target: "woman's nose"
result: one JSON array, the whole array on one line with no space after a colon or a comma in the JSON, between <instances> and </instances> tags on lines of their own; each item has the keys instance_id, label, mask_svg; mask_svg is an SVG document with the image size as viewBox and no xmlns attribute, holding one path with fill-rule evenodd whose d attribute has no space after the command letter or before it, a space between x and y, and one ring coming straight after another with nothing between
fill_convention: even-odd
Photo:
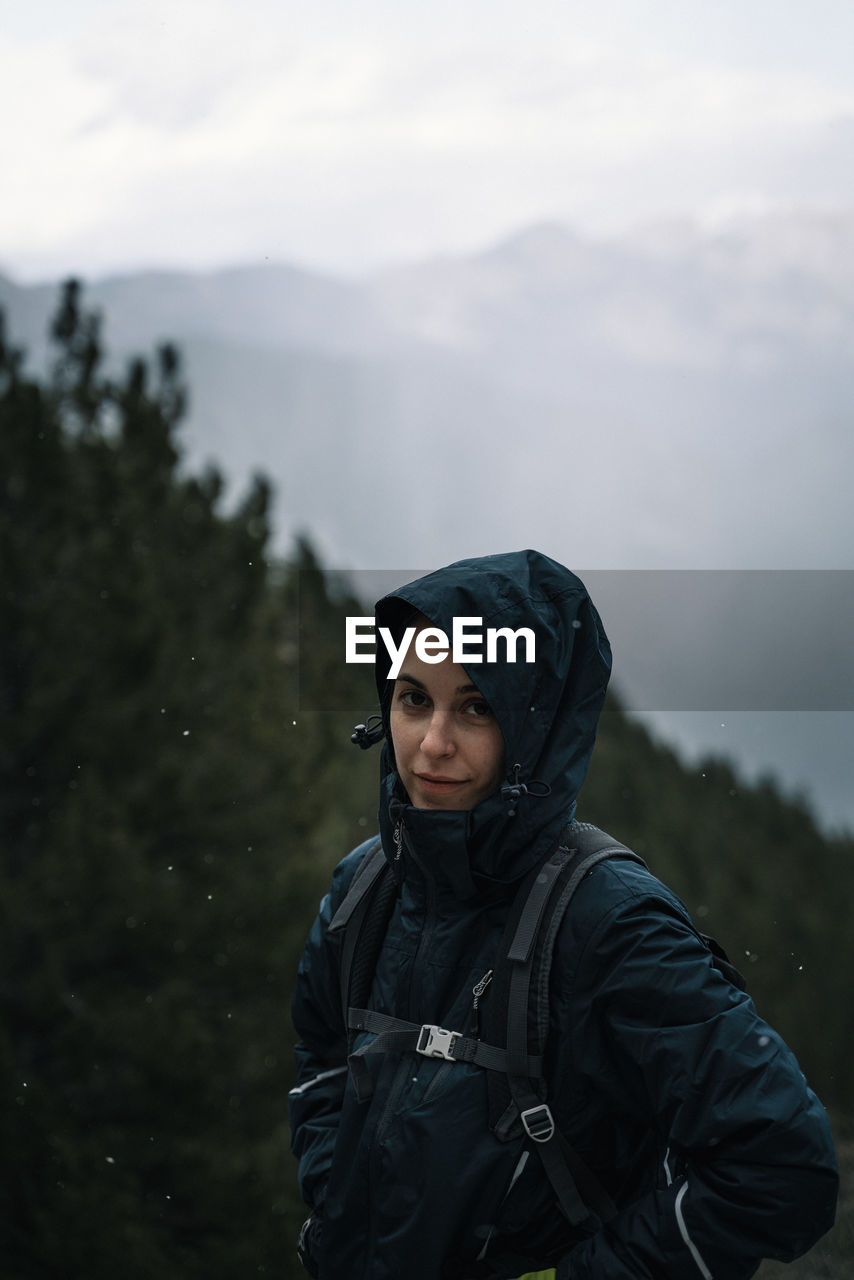
<instances>
[{"instance_id":1,"label":"woman's nose","mask_svg":"<svg viewBox=\"0 0 854 1280\"><path fill-rule=\"evenodd\" d=\"M437 756L444 756L453 752L454 746L451 730L450 717L440 712L435 712L431 717L421 744L422 750L426 755Z\"/></svg>"}]
</instances>

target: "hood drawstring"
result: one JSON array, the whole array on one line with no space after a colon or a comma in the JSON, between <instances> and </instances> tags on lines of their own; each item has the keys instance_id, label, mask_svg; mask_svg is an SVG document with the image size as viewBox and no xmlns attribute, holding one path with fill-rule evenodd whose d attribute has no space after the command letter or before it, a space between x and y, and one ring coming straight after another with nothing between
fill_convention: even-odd
<instances>
[{"instance_id":1,"label":"hood drawstring","mask_svg":"<svg viewBox=\"0 0 854 1280\"><path fill-rule=\"evenodd\" d=\"M368 717L366 723L356 725L350 739L353 744L365 750L382 740L385 734L381 715L375 714Z\"/></svg>"},{"instance_id":2,"label":"hood drawstring","mask_svg":"<svg viewBox=\"0 0 854 1280\"><path fill-rule=\"evenodd\" d=\"M517 762L513 767L514 780L502 785L501 794L509 799L510 805L507 812L510 817L515 816L519 800L523 794L530 795L536 798L544 798L551 794L551 787L543 781L531 778L527 784L520 781L519 776L522 766Z\"/></svg>"}]
</instances>

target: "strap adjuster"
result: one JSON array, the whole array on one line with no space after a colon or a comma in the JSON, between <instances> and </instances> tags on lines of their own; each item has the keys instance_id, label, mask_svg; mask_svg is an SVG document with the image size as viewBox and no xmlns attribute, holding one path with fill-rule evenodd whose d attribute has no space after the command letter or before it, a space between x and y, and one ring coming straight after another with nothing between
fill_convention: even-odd
<instances>
[{"instance_id":1,"label":"strap adjuster","mask_svg":"<svg viewBox=\"0 0 854 1280\"><path fill-rule=\"evenodd\" d=\"M548 1142L553 1136L555 1132L555 1122L549 1107L545 1102L539 1105L525 1110L520 1113L521 1122L528 1136L534 1141L540 1143Z\"/></svg>"},{"instance_id":2,"label":"strap adjuster","mask_svg":"<svg viewBox=\"0 0 854 1280\"><path fill-rule=\"evenodd\" d=\"M423 1024L420 1030L416 1051L424 1056L444 1059L450 1061L455 1061L452 1050L459 1034L442 1028L435 1024Z\"/></svg>"}]
</instances>

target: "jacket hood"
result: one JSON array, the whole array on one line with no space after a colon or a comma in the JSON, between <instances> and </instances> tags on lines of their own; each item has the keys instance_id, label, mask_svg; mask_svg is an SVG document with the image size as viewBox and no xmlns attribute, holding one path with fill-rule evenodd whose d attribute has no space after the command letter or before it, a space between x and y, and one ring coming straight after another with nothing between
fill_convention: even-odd
<instances>
[{"instance_id":1,"label":"jacket hood","mask_svg":"<svg viewBox=\"0 0 854 1280\"><path fill-rule=\"evenodd\" d=\"M393 828L401 818L409 845L438 878L448 883L458 897L467 899L490 888L515 882L540 860L572 815L593 747L611 666L611 652L602 624L582 582L563 566L537 551L528 550L460 561L419 579L382 598L375 607L376 626L388 628L398 641L415 610L452 638L454 618L481 619L467 629L484 637L483 645L468 642L468 650L482 653L483 661L460 664L492 708L505 742L505 775L502 786L468 812L414 809L397 776L389 727L391 691L389 654L378 637L376 671L385 739L382 753L379 820L386 854L394 853ZM485 638L489 628L524 628L534 631L535 658L526 662L524 641L517 642L516 662L507 661L504 641L499 638L495 661L487 662Z\"/></svg>"}]
</instances>

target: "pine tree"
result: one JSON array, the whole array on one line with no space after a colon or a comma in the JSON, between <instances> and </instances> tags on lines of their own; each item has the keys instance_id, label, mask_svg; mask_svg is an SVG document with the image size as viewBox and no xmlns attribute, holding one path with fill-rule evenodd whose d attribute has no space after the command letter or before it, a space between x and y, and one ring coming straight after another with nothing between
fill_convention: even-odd
<instances>
[{"instance_id":1,"label":"pine tree","mask_svg":"<svg viewBox=\"0 0 854 1280\"><path fill-rule=\"evenodd\" d=\"M6 1096L16 1100L2 1121L4 1275L23 1280L47 1275L179 1279L283 1272L299 1215L285 1119L290 1070L289 991L306 926L333 863L363 834L329 809L339 758L329 744L346 741L348 696L338 717L300 716L295 699L295 568L271 570L267 561L269 486L261 479L234 512L222 512L222 478L182 472L176 433L184 402L177 353L161 349L153 371L140 359L114 384L103 377L99 322L81 310L79 289L67 285L53 328L58 355L46 386L24 376L22 358L4 341L0 347L0 474L3 478L0 794L3 836L0 888L5 951L0 1067ZM364 808L347 782L348 812Z\"/></svg>"},{"instance_id":2,"label":"pine tree","mask_svg":"<svg viewBox=\"0 0 854 1280\"><path fill-rule=\"evenodd\" d=\"M49 378L35 379L0 327L0 928L4 945L0 1015L0 1243L3 1280L185 1280L302 1274L292 1248L301 1213L288 1146L286 1095L292 1076L288 1001L302 943L335 862L375 829L377 753L354 751L348 741L351 724L376 710L370 668L343 663L344 617L367 609L325 573L306 538L284 564L269 554L270 488L260 477L236 508L225 510L223 481L215 469L193 476L181 463L179 433L185 398L178 354L168 346L111 381L104 374L101 328L72 282L64 290L53 327L55 358ZM637 848L744 969L761 1010L789 1039L823 1100L842 1109L854 1104L848 986L854 845L822 836L803 804L783 798L770 782L748 788L722 760L688 768L629 718L611 697L579 811Z\"/></svg>"}]
</instances>

